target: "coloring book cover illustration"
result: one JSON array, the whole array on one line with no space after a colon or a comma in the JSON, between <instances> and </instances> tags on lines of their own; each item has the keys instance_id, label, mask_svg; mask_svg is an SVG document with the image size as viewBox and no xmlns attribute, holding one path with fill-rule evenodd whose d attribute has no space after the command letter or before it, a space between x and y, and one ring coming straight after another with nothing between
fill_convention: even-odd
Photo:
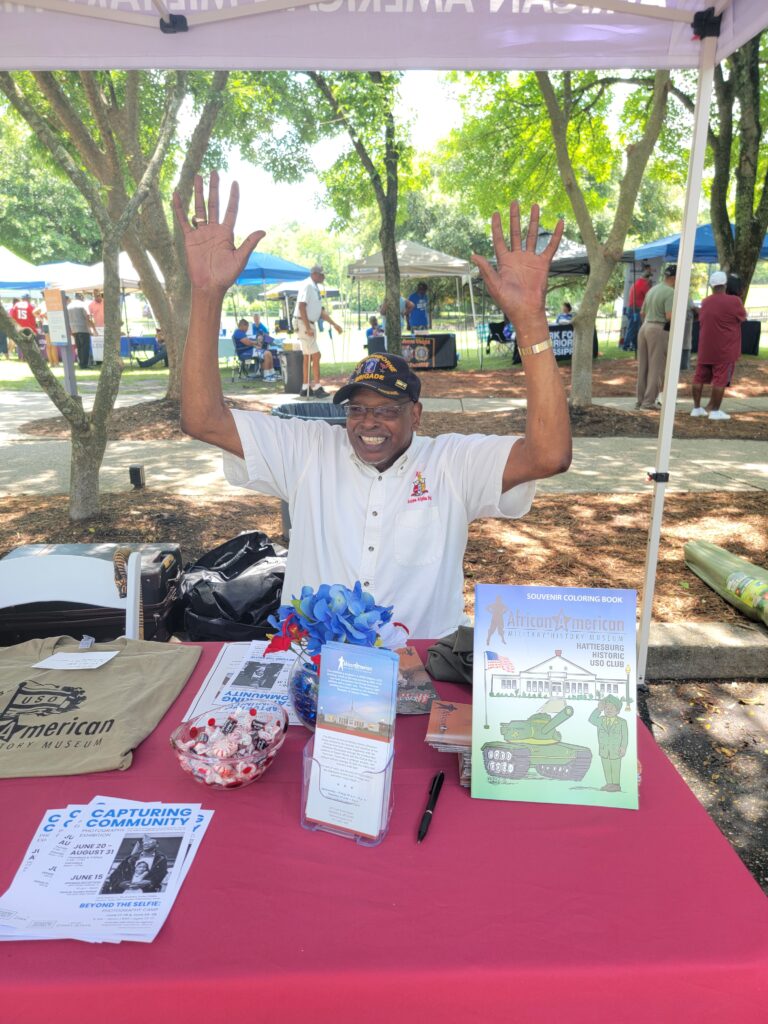
<instances>
[{"instance_id":1,"label":"coloring book cover illustration","mask_svg":"<svg viewBox=\"0 0 768 1024\"><path fill-rule=\"evenodd\" d=\"M486 799L575 804L638 809L636 713L635 624L636 592L627 590L483 585L476 586L472 726L472 796Z\"/></svg>"}]
</instances>

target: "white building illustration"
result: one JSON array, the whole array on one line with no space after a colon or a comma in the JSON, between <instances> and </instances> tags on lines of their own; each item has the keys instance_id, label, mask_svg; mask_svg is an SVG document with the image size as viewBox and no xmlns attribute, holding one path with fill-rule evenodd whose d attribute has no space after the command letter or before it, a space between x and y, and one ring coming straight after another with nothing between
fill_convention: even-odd
<instances>
[{"instance_id":1,"label":"white building illustration","mask_svg":"<svg viewBox=\"0 0 768 1024\"><path fill-rule=\"evenodd\" d=\"M563 656L561 649L556 649L553 656L518 673L491 670L488 681L490 685L489 696L585 698L599 699L609 694L624 694L627 684L626 673L617 674L614 668L611 676L598 676L592 669L586 668Z\"/></svg>"}]
</instances>

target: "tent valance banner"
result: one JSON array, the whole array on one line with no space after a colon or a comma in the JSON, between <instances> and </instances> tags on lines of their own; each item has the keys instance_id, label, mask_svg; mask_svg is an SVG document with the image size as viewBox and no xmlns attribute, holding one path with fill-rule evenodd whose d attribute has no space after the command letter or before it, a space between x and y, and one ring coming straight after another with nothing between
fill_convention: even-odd
<instances>
[{"instance_id":1,"label":"tent valance banner","mask_svg":"<svg viewBox=\"0 0 768 1024\"><path fill-rule=\"evenodd\" d=\"M700 46L692 30L694 15L709 6L701 0L606 0L587 5L561 0L330 0L320 3L296 0L104 0L19 0L3 5L0 62L1 69L230 68L234 51L245 56L243 66L261 70L276 69L484 69L697 68ZM720 61L768 25L766 0L734 0L716 6L723 12L715 59Z\"/></svg>"},{"instance_id":2,"label":"tent valance banner","mask_svg":"<svg viewBox=\"0 0 768 1024\"><path fill-rule=\"evenodd\" d=\"M474 270L474 266L467 261L434 250L413 241L401 240L396 247L401 277L422 278L447 276L467 278ZM355 280L384 280L384 267L382 251L356 261L348 266L348 275Z\"/></svg>"}]
</instances>

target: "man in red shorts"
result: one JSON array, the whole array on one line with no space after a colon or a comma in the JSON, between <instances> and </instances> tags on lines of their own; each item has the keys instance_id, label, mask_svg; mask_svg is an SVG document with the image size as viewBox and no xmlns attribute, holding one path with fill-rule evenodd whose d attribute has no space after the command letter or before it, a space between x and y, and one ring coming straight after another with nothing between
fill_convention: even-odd
<instances>
[{"instance_id":1,"label":"man in red shorts","mask_svg":"<svg viewBox=\"0 0 768 1024\"><path fill-rule=\"evenodd\" d=\"M731 417L720 408L725 388L730 382L735 364L741 353L741 322L747 319L747 312L739 296L726 294L727 276L724 271L715 271L710 277L711 294L702 303L699 314L700 329L697 365L692 385L693 408L690 416L697 417L708 416L710 420L727 420ZM711 384L711 392L708 407L700 406L704 384Z\"/></svg>"}]
</instances>

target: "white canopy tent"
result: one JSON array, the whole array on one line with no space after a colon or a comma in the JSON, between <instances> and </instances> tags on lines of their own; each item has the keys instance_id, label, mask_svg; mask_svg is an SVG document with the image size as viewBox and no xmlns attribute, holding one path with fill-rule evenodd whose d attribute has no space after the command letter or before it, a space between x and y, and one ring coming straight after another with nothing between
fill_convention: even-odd
<instances>
[{"instance_id":1,"label":"white canopy tent","mask_svg":"<svg viewBox=\"0 0 768 1024\"><path fill-rule=\"evenodd\" d=\"M71 264L47 265L52 268L51 283L65 291L93 291L104 287L104 267L102 261L89 266ZM119 264L120 286L123 292L141 290L139 274L126 252L120 252L118 260ZM164 280L159 267L153 257L148 255L160 283Z\"/></svg>"},{"instance_id":2,"label":"white canopy tent","mask_svg":"<svg viewBox=\"0 0 768 1024\"><path fill-rule=\"evenodd\" d=\"M45 279L35 266L4 247L0 246L0 291L7 292L18 292L39 291L45 284Z\"/></svg>"},{"instance_id":3,"label":"white canopy tent","mask_svg":"<svg viewBox=\"0 0 768 1024\"><path fill-rule=\"evenodd\" d=\"M0 69L189 68L230 68L233 53L246 54L245 65L257 69L313 70L319 66L332 69L550 69L697 68L699 73L662 413L653 482L654 493L638 643L638 682L644 680L662 513L667 480L682 343L715 64L768 26L767 0L717 0L708 8L705 0L592 0L588 6L562 0L330 0L321 4L305 0L105 0L18 0L3 7L0 37Z\"/></svg>"},{"instance_id":4,"label":"white canopy tent","mask_svg":"<svg viewBox=\"0 0 768 1024\"><path fill-rule=\"evenodd\" d=\"M563 0L332 0L320 3L305 0L48 0L16 0L3 6L0 40L0 69L102 68L231 68L233 52L249 55L241 65L261 69L315 70L318 66L348 70L425 69L698 68L701 46L689 29L695 12L705 10L707 0L661 0L655 3L630 0L596 0L587 6ZM768 25L768 8L764 0L717 0L713 9L724 14L720 33L711 57L718 62Z\"/></svg>"},{"instance_id":5,"label":"white canopy tent","mask_svg":"<svg viewBox=\"0 0 768 1024\"><path fill-rule=\"evenodd\" d=\"M430 277L449 276L469 278L473 270L473 265L466 261L429 248L413 241L402 240L396 245L398 262L402 276L426 278ZM358 260L348 265L348 274L351 278L359 280L384 280L383 252L379 252Z\"/></svg>"},{"instance_id":6,"label":"white canopy tent","mask_svg":"<svg viewBox=\"0 0 768 1024\"><path fill-rule=\"evenodd\" d=\"M469 286L473 323L476 322L474 296L472 285L472 274L475 268L470 262L438 251L409 240L402 240L395 245L401 276L413 278L452 277L468 282ZM380 250L376 253L358 260L348 265L348 276L356 281L377 280L385 280L383 254Z\"/></svg>"}]
</instances>

